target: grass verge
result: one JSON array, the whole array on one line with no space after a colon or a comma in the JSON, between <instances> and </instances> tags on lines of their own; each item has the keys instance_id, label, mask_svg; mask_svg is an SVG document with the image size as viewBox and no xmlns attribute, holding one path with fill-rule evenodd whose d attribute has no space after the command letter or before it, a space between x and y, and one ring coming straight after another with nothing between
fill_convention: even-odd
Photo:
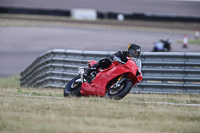
<instances>
[{"instance_id":1,"label":"grass verge","mask_svg":"<svg viewBox=\"0 0 200 133\"><path fill-rule=\"evenodd\" d=\"M20 95L17 93L17 89L4 89L0 88L0 132L40 132L47 133L64 132L79 133L83 132L92 133L103 133L107 132L114 133L112 132L119 133L123 132L130 133L134 132L141 133L161 133L165 132L176 133L198 133L200 129L199 125L200 121L200 107L189 106L159 105L161 104L134 103L133 100L142 101L150 100L158 101L162 100L162 97L167 101L166 99L174 99L186 102L187 97L180 95L175 96L171 95L160 95L130 94L123 100L119 101L109 100L102 98L88 97L90 98L60 98L36 97ZM50 89L52 93L58 93L58 91L62 94L62 90L57 90ZM193 99L199 100L199 97L198 97L189 96ZM41 89L45 92L49 90Z\"/></svg>"},{"instance_id":2,"label":"grass verge","mask_svg":"<svg viewBox=\"0 0 200 133\"><path fill-rule=\"evenodd\" d=\"M188 42L188 44L191 44L200 45L200 40L194 39L189 39ZM182 44L184 42L182 41L177 41L177 43Z\"/></svg>"},{"instance_id":3,"label":"grass verge","mask_svg":"<svg viewBox=\"0 0 200 133\"><path fill-rule=\"evenodd\" d=\"M11 76L4 78L0 78L0 88L19 88L20 86L20 75L13 75L15 76Z\"/></svg>"},{"instance_id":4,"label":"grass verge","mask_svg":"<svg viewBox=\"0 0 200 133\"><path fill-rule=\"evenodd\" d=\"M10 88L6 81L13 80L13 78L7 78L5 79L0 79L0 83L5 83L6 88L0 87L0 132L36 132L49 133L62 132L79 133L83 132L92 133L99 133L112 132L119 133L123 132L130 133L134 132L141 133L161 133L165 132L176 133L199 133L200 129L199 123L200 123L200 106L187 106L183 105L179 106L153 103L136 103L133 101L150 102L162 102L200 104L200 95L190 95L182 94L172 95L150 94L130 94L120 101L110 100L96 97L82 98L56 98L58 97L62 97L63 89L51 89L53 88L46 89L42 88L38 89L34 88L21 88L17 86L13 86ZM44 97L33 97L35 96L46 96ZM19 77L14 79L19 81ZM45 97L50 96L52 97Z\"/></svg>"},{"instance_id":5,"label":"grass verge","mask_svg":"<svg viewBox=\"0 0 200 133\"><path fill-rule=\"evenodd\" d=\"M191 44L196 44L200 45L200 40L198 39L194 39L196 40L189 40L188 43Z\"/></svg>"}]
</instances>

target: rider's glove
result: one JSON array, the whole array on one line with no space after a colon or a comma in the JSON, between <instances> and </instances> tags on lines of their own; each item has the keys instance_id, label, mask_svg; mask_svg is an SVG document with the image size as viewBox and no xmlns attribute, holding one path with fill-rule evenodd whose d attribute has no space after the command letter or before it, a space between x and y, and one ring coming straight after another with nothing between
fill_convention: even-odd
<instances>
[{"instance_id":1,"label":"rider's glove","mask_svg":"<svg viewBox=\"0 0 200 133\"><path fill-rule=\"evenodd\" d=\"M113 59L114 61L121 62L121 58L119 57L114 56Z\"/></svg>"}]
</instances>

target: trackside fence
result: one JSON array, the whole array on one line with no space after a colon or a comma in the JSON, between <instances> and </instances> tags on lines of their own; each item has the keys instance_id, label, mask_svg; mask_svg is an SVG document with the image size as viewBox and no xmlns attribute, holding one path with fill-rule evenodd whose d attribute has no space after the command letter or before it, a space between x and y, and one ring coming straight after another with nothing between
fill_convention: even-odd
<instances>
[{"instance_id":1,"label":"trackside fence","mask_svg":"<svg viewBox=\"0 0 200 133\"><path fill-rule=\"evenodd\" d=\"M200 53L190 53L168 52L143 52L142 55L142 67L143 81L132 88L131 92L138 93L165 93L170 94L181 93L200 94ZM83 66L87 67L87 60L95 60L97 61L103 57L107 57L114 52L98 51L89 51L71 50L59 49L55 49L47 52L41 55L29 66L21 73L21 86L28 87L53 87L64 88L67 83L74 77L76 76L78 71L78 67Z\"/></svg>"}]
</instances>

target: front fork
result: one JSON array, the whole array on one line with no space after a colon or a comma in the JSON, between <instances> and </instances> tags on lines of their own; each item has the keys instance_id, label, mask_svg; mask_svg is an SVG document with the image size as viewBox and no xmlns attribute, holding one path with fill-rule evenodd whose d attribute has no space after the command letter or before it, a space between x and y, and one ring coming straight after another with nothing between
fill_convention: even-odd
<instances>
[{"instance_id":1,"label":"front fork","mask_svg":"<svg viewBox=\"0 0 200 133\"><path fill-rule=\"evenodd\" d=\"M121 86L119 85L123 82L121 81L124 81L124 80L123 76L125 75L121 75L118 79L116 83L111 86L111 88L117 88ZM122 79L123 80L121 80L121 79Z\"/></svg>"}]
</instances>

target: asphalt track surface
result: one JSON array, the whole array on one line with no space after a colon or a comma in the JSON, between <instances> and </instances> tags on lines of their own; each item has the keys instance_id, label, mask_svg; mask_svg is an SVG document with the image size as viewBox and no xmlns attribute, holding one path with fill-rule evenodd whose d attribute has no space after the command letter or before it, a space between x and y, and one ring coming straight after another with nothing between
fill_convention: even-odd
<instances>
[{"instance_id":1,"label":"asphalt track surface","mask_svg":"<svg viewBox=\"0 0 200 133\"><path fill-rule=\"evenodd\" d=\"M44 9L57 9L68 10L76 8L88 8L95 9L98 11L105 12L109 12L130 13L143 13L164 14L172 15L189 16L199 16L200 10L200 0L108 0L57 0L0 0L0 6L9 7L27 8Z\"/></svg>"},{"instance_id":2,"label":"asphalt track surface","mask_svg":"<svg viewBox=\"0 0 200 133\"><path fill-rule=\"evenodd\" d=\"M140 22L134 22L134 26L131 22L109 22L105 21L96 23L97 22L92 22L82 21L75 21L70 19L66 19L62 20L54 18L54 21L50 19L38 18L28 19L25 17L18 19L14 17L6 16L0 16L0 77L3 77L15 74L19 74L21 72L36 59L39 55L52 49L67 49L80 50L111 51L126 50L129 43L133 42L141 45L143 51L147 52L152 50L154 42L160 39L164 39L169 38L173 41L172 48L172 52L200 52L200 45L189 45L189 48L187 49L182 48L182 44L177 41L182 41L184 34L188 34L188 38L194 38L195 27L199 29L199 24L160 24ZM171 25L172 27L167 28L166 25ZM185 29L180 27L188 27ZM157 27L154 25L160 25Z\"/></svg>"}]
</instances>

